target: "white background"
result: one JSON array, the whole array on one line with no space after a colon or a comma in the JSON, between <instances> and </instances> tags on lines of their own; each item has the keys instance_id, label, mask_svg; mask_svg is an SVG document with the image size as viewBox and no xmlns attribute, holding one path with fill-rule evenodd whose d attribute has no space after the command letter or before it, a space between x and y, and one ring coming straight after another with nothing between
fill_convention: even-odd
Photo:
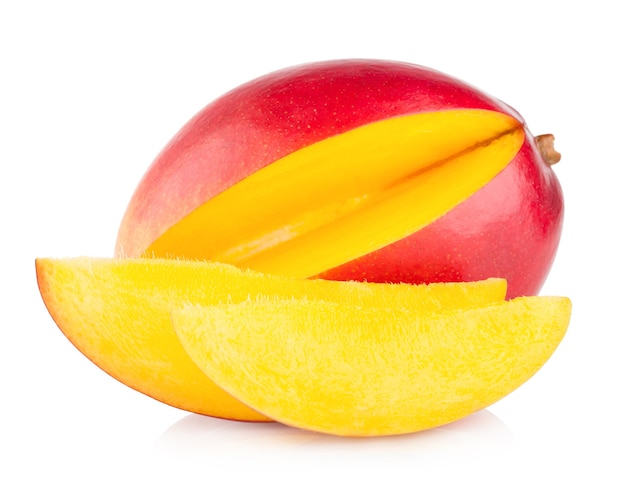
<instances>
[{"instance_id":1,"label":"white background","mask_svg":"<svg viewBox=\"0 0 626 500\"><path fill-rule=\"evenodd\" d=\"M159 2L23 1L0 4L0 197L2 221L0 375L2 401L0 417L1 498L222 498L375 498L569 498L626 499L624 409L624 240L624 57L625 37L617 2L507 1L316 1L303 4L277 1ZM472 83L519 109L535 134L552 132L564 160L555 166L566 196L566 224L557 260L542 293L571 296L574 308L570 330L554 356L532 380L487 410L441 429L402 437L358 440L333 438L294 430L275 424L254 425L197 417L154 401L109 378L74 349L51 321L37 291L34 269L35 256L111 256L120 219L137 182L161 147L197 110L232 87L272 70L309 61L347 57L398 59L430 66Z\"/></svg>"}]
</instances>

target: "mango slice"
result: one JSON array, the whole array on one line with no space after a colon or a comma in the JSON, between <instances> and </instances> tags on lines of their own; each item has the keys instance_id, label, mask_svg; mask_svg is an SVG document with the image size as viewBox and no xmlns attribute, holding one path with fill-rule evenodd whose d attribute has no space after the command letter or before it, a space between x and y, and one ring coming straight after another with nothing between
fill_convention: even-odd
<instances>
[{"instance_id":1,"label":"mango slice","mask_svg":"<svg viewBox=\"0 0 626 500\"><path fill-rule=\"evenodd\" d=\"M149 259L74 258L70 259L36 259L37 278L42 297L53 319L72 343L100 368L128 386L167 404L189 411L228 419L261 421L269 419L236 400L207 378L191 360L180 344L170 323L170 310L187 302L208 305L226 302L237 303L262 294L284 297L305 297L352 304L356 307L382 305L390 307L399 306L417 310L436 310L477 305L502 300L506 292L506 283L501 278L472 283L420 285L391 285L290 279L243 271L230 265L196 261Z\"/></svg>"},{"instance_id":2,"label":"mango slice","mask_svg":"<svg viewBox=\"0 0 626 500\"><path fill-rule=\"evenodd\" d=\"M445 424L468 415L497 401L529 379L549 358L566 332L571 310L570 300L562 297L525 297L482 307L429 313L422 311L365 307L304 299L292 300L253 300L234 305L206 307L189 305L173 312L173 323L184 348L205 374L234 396L269 417L295 427L344 436L365 436L409 433Z\"/></svg>"},{"instance_id":3,"label":"mango slice","mask_svg":"<svg viewBox=\"0 0 626 500\"><path fill-rule=\"evenodd\" d=\"M524 140L523 125L514 118L501 112L478 109L462 109L413 114L378 121L323 140L289 154L259 170L201 205L166 231L145 250L143 257L179 257L214 260L264 272L302 278L314 276L407 237L435 220L483 187L508 165L521 148Z\"/></svg>"}]
</instances>

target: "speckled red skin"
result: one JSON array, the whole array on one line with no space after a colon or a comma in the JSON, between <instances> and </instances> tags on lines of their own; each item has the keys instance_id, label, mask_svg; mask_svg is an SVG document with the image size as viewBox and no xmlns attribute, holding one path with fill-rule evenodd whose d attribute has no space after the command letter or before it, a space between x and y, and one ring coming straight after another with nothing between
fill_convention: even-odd
<instances>
[{"instance_id":1,"label":"speckled red skin","mask_svg":"<svg viewBox=\"0 0 626 500\"><path fill-rule=\"evenodd\" d=\"M156 238L191 211L232 185L287 154L326 138L375 121L406 114L465 108L496 110L511 115L523 123L523 119L509 106L465 83L431 69L406 63L371 60L341 60L302 65L278 71L244 84L214 101L192 118L165 147L148 170L133 195L121 224L115 251L117 256L140 256ZM537 293L547 274L559 240L562 218L562 195L554 173L543 161L530 138L513 162L487 186L433 224L408 238L323 274L327 278L398 282L458 281L493 276L508 277L511 296Z\"/></svg>"}]
</instances>

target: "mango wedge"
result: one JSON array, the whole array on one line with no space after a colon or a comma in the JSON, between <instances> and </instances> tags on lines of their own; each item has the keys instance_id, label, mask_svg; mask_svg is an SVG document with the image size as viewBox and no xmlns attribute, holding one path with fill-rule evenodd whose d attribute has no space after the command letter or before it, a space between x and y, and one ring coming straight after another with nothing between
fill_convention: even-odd
<instances>
[{"instance_id":1,"label":"mango wedge","mask_svg":"<svg viewBox=\"0 0 626 500\"><path fill-rule=\"evenodd\" d=\"M521 148L524 140L523 126L517 119L499 112L479 109L464 109L411 114L378 121L322 140L285 156L259 170L202 204L159 236L143 253L144 257L180 257L220 261L268 273L301 278L314 276L407 237L435 220L483 187L508 165Z\"/></svg>"},{"instance_id":2,"label":"mango wedge","mask_svg":"<svg viewBox=\"0 0 626 500\"><path fill-rule=\"evenodd\" d=\"M308 300L253 300L235 305L207 307L189 305L174 312L173 323L184 348L205 374L234 396L269 417L292 426L325 433L348 436L392 435L413 432L446 424L486 407L508 394L530 378L550 357L566 332L571 312L570 300L562 297L526 297L472 309L445 311L436 314L399 309L373 308Z\"/></svg>"},{"instance_id":3,"label":"mango wedge","mask_svg":"<svg viewBox=\"0 0 626 500\"><path fill-rule=\"evenodd\" d=\"M181 346L171 324L169 311L187 302L209 305L227 302L236 303L262 295L272 295L285 298L298 297L348 303L355 307L379 305L425 311L474 306L502 300L506 292L505 280L495 279L471 283L420 285L391 285L282 278L244 271L226 264L160 259L121 259L76 258L72 259L36 259L37 280L42 297L53 319L71 342L101 369L128 386L167 404L196 413L237 420L266 421L267 417L249 408L217 386L195 365Z\"/></svg>"}]
</instances>

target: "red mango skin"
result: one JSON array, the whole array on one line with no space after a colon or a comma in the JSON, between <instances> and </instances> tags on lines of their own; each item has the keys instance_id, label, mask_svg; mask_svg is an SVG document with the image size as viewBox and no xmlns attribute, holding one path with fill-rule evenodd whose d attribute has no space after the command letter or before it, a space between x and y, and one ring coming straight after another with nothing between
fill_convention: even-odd
<instances>
[{"instance_id":1,"label":"red mango skin","mask_svg":"<svg viewBox=\"0 0 626 500\"><path fill-rule=\"evenodd\" d=\"M162 150L144 176L132 197L120 227L115 253L119 257L138 257L166 230L196 208L244 178L284 156L326 138L372 122L406 114L468 108L501 111L524 123L522 117L508 105L455 78L425 67L400 62L372 60L339 60L302 65L277 71L240 86L211 103L190 120ZM536 294L549 271L559 240L562 222L562 192L553 171L543 160L527 130L527 140L517 157L489 184L429 226L410 236L385 248L322 274L327 279L403 282L458 281L494 276L509 278L509 296Z\"/></svg>"}]
</instances>

